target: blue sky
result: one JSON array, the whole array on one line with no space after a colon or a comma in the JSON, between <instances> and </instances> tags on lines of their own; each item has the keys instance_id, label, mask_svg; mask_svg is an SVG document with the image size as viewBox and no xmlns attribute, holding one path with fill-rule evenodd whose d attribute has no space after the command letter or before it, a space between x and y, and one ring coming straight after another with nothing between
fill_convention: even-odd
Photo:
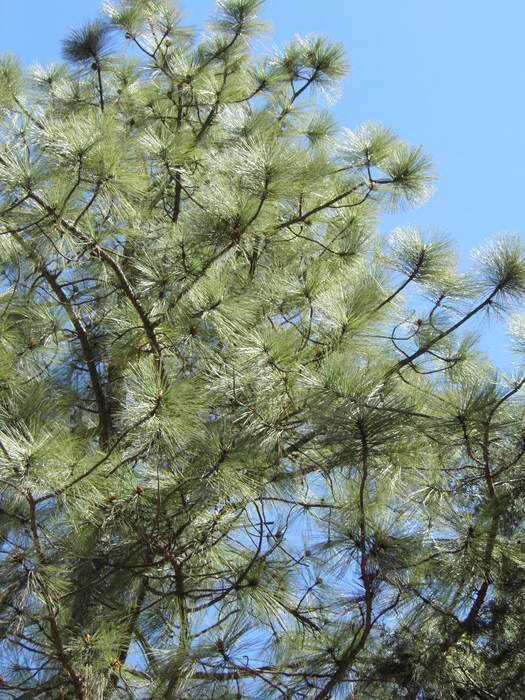
<instances>
[{"instance_id":1,"label":"blue sky","mask_svg":"<svg viewBox=\"0 0 525 700\"><path fill-rule=\"evenodd\" d=\"M393 128L404 140L423 145L436 163L439 180L436 194L424 207L385 219L382 226L385 233L399 223L416 222L428 230L442 231L458 242L464 266L469 264L468 252L500 232L516 231L525 234L525 217L522 204L522 162L525 155L525 130L522 123L525 104L522 76L525 65L525 43L522 36L525 23L525 4L516 0L397 0L267 0L262 15L272 23L275 32L265 42L268 47L289 40L294 34L323 33L345 44L353 70L343 85L343 95L332 108L341 124L352 128L367 120L378 120ZM99 0L22 0L17 3L0 0L0 51L16 52L26 64L58 60L61 40L68 28L96 15ZM211 0L189 0L183 4L189 23L200 27L214 6ZM493 355L500 357L501 336L494 325L490 339L484 343Z\"/></svg>"}]
</instances>

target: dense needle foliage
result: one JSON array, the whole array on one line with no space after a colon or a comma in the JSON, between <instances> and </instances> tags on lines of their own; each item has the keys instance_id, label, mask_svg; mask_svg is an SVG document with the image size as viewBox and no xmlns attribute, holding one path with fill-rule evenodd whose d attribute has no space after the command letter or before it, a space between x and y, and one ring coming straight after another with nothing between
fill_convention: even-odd
<instances>
[{"instance_id":1,"label":"dense needle foliage","mask_svg":"<svg viewBox=\"0 0 525 700\"><path fill-rule=\"evenodd\" d=\"M71 33L62 46L65 63L23 71L11 55L0 59L0 240L0 430L1 542L0 609L2 698L155 699L311 698L525 698L525 612L523 374L503 378L477 350L468 321L475 316L508 310L525 295L525 262L517 238L501 237L479 252L472 273L460 273L449 241L400 228L385 242L376 233L380 211L425 200L434 180L427 156L378 123L341 131L327 111L315 111L348 69L342 49L323 37L296 38L278 52L260 57L260 0L220 0L206 32L197 38L168 0L126 0L103 6L103 17ZM515 316L512 327L518 345L525 342L524 324Z\"/></svg>"}]
</instances>

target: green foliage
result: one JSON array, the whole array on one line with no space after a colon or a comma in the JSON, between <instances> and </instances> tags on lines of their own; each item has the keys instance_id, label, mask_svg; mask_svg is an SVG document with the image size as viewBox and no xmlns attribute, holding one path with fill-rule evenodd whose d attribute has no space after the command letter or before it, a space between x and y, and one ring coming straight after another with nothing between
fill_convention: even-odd
<instances>
[{"instance_id":1,"label":"green foliage","mask_svg":"<svg viewBox=\"0 0 525 700\"><path fill-rule=\"evenodd\" d=\"M63 40L63 57L70 62L83 64L97 62L108 53L108 46L107 42L109 33L109 27L101 19L86 23L82 28L73 29L69 37Z\"/></svg>"},{"instance_id":2,"label":"green foliage","mask_svg":"<svg viewBox=\"0 0 525 700\"><path fill-rule=\"evenodd\" d=\"M19 60L14 56L10 54L5 54L0 57L0 106L5 107L10 106L10 104L16 97L22 87L23 79L23 71Z\"/></svg>"},{"instance_id":3,"label":"green foliage","mask_svg":"<svg viewBox=\"0 0 525 700\"><path fill-rule=\"evenodd\" d=\"M218 0L217 7L216 17L211 25L216 31L223 32L227 35L236 36L259 31L264 25L260 22L256 21L257 14L262 4L262 0Z\"/></svg>"},{"instance_id":4,"label":"green foliage","mask_svg":"<svg viewBox=\"0 0 525 700\"><path fill-rule=\"evenodd\" d=\"M396 229L387 241L378 236L377 222L385 209L423 202L435 181L429 158L377 122L342 131L319 100L332 95L349 68L341 47L325 37L297 37L278 52L254 57L250 43L267 28L258 18L261 0L220 0L203 37L182 24L183 13L168 0L124 0L103 6L104 17L73 31L62 45L67 64L35 67L27 77L11 55L0 59L0 560L1 697L113 700L120 698L411 698L417 700L524 697L524 437L523 372L505 378L480 354L472 319L510 312L510 334L519 353L525 348L525 320L517 308L525 295L525 259L518 236L501 236L478 253L473 271L461 273L450 241L412 226Z\"/></svg>"},{"instance_id":5,"label":"green foliage","mask_svg":"<svg viewBox=\"0 0 525 700\"><path fill-rule=\"evenodd\" d=\"M515 236L502 236L484 248L476 252L476 257L480 264L480 271L487 289L497 289L499 294L520 300L525 290L525 267L521 252L521 243L519 237Z\"/></svg>"}]
</instances>

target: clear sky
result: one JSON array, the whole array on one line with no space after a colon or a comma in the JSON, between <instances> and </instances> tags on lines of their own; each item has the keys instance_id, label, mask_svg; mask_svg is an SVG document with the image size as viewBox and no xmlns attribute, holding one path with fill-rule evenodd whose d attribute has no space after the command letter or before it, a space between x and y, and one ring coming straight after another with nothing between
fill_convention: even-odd
<instances>
[{"instance_id":1,"label":"clear sky","mask_svg":"<svg viewBox=\"0 0 525 700\"><path fill-rule=\"evenodd\" d=\"M522 36L525 23L525 3L520 0L355 0L267 0L263 13L275 30L265 43L270 47L290 39L295 34L324 33L345 44L353 69L343 86L343 95L332 108L341 124L353 128L367 120L378 120L393 128L403 139L421 145L433 156L440 177L436 194L423 207L383 221L384 233L399 223L412 222L421 224L425 229L443 231L458 242L464 265L469 265L468 252L499 232L516 231L525 235L525 196L521 169L525 154L523 71L525 67L525 43ZM68 28L96 15L99 0L0 0L0 51L16 52L26 64L58 60L61 40ZM187 21L199 27L210 13L213 0L188 0L181 5L187 12ZM499 355L500 334L494 332L487 346L492 354Z\"/></svg>"}]
</instances>

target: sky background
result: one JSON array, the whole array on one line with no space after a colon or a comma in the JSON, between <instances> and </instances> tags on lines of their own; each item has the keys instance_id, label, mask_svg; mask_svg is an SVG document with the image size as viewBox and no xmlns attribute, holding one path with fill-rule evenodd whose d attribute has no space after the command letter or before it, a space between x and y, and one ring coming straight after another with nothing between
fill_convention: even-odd
<instances>
[{"instance_id":1,"label":"sky background","mask_svg":"<svg viewBox=\"0 0 525 700\"><path fill-rule=\"evenodd\" d=\"M519 232L525 236L525 224L522 164L525 156L524 93L525 43L523 39L525 3L517 0L382 0L266 0L262 16L273 24L273 34L264 41L268 48L284 43L296 34L324 33L345 45L353 70L342 85L342 96L331 108L342 126L354 128L366 120L380 121L394 129L402 139L422 146L433 157L439 177L437 192L424 206L383 220L383 233L402 223L419 223L425 230L443 232L457 242L464 268L470 264L469 252L500 232ZM60 60L60 41L71 27L95 16L101 3L97 0L0 0L0 52L10 51L20 56L26 65ZM497 323L493 323L482 344L496 362L509 368L514 359L503 352L504 338ZM213 9L213 0L188 0L181 6L187 13L187 22L200 28Z\"/></svg>"}]
</instances>

